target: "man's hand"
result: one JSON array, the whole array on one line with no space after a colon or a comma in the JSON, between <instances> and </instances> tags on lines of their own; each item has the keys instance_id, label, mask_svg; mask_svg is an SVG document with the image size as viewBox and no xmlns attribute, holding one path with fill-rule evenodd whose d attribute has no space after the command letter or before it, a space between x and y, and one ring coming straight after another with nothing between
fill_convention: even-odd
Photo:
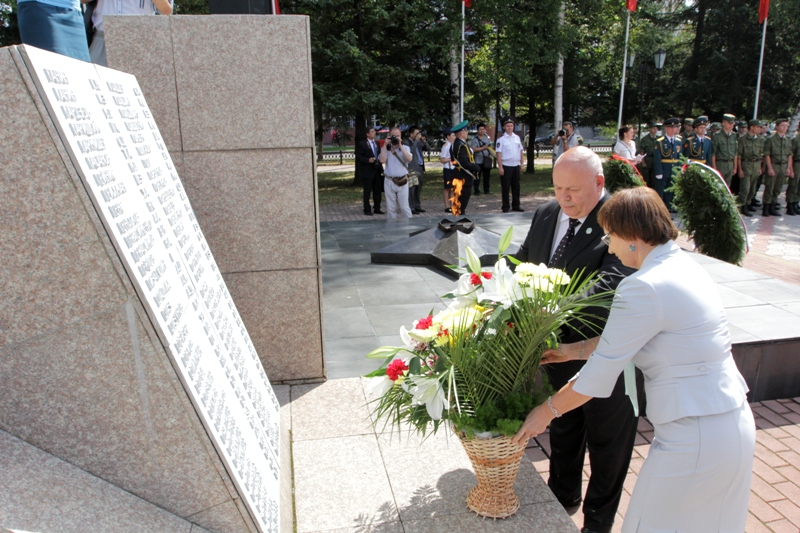
<instances>
[{"instance_id":1,"label":"man's hand","mask_svg":"<svg viewBox=\"0 0 800 533\"><path fill-rule=\"evenodd\" d=\"M659 180L663 179L663 175L659 174L660 175L656 175L655 178Z\"/></svg>"},{"instance_id":2,"label":"man's hand","mask_svg":"<svg viewBox=\"0 0 800 533\"><path fill-rule=\"evenodd\" d=\"M743 170L739 170L738 175L741 178L745 177L744 176L744 172Z\"/></svg>"},{"instance_id":3,"label":"man's hand","mask_svg":"<svg viewBox=\"0 0 800 533\"><path fill-rule=\"evenodd\" d=\"M502 165L501 164L498 168L500 177L501 176L504 176L504 169Z\"/></svg>"},{"instance_id":4,"label":"man's hand","mask_svg":"<svg viewBox=\"0 0 800 533\"><path fill-rule=\"evenodd\" d=\"M774 177L776 174L773 168L771 167L769 167L768 170L768 174L770 177Z\"/></svg>"},{"instance_id":5,"label":"man's hand","mask_svg":"<svg viewBox=\"0 0 800 533\"><path fill-rule=\"evenodd\" d=\"M375 157L371 157L369 160L369 164L370 162L371 164L375 162Z\"/></svg>"}]
</instances>

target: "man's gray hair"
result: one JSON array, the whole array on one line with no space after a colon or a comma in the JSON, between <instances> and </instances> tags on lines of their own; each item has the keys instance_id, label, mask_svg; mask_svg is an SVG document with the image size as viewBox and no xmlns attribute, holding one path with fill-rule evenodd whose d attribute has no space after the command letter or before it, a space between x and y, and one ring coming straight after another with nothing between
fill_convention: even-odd
<instances>
[{"instance_id":1,"label":"man's gray hair","mask_svg":"<svg viewBox=\"0 0 800 533\"><path fill-rule=\"evenodd\" d=\"M584 146L577 146L564 152L558 159L555 164L554 168L565 161L590 168L595 176L604 174L602 162L599 156L590 149Z\"/></svg>"}]
</instances>

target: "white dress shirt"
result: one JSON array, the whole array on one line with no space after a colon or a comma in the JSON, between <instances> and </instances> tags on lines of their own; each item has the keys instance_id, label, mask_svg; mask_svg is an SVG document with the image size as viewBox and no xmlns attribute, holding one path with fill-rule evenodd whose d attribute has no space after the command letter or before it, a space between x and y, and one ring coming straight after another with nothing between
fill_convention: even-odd
<instances>
[{"instance_id":1,"label":"white dress shirt","mask_svg":"<svg viewBox=\"0 0 800 533\"><path fill-rule=\"evenodd\" d=\"M502 154L502 165L511 167L518 166L521 164L522 143L518 135L514 133L505 133L497 140L495 149L497 153Z\"/></svg>"},{"instance_id":2,"label":"white dress shirt","mask_svg":"<svg viewBox=\"0 0 800 533\"><path fill-rule=\"evenodd\" d=\"M448 169L452 169L453 167L451 160L451 153L450 155L451 143L446 141L445 141L440 154L440 159L447 159L447 163L443 163L443 168Z\"/></svg>"},{"instance_id":3,"label":"white dress shirt","mask_svg":"<svg viewBox=\"0 0 800 533\"><path fill-rule=\"evenodd\" d=\"M631 361L644 373L648 417L654 424L663 424L686 417L720 414L739 408L746 400L747 387L733 360L731 353L731 339L726 315L716 285L707 272L670 240L650 252L637 272L621 281L616 292L613 305L598 346L577 377L574 386L575 392L594 397L608 397L624 367Z\"/></svg>"},{"instance_id":4,"label":"white dress shirt","mask_svg":"<svg viewBox=\"0 0 800 533\"><path fill-rule=\"evenodd\" d=\"M549 257L552 258L552 257L561 241L568 231L570 217L565 213L562 210L559 219L557 223ZM585 216L579 219L580 223L575 229L576 236L581 229L587 217Z\"/></svg>"},{"instance_id":5,"label":"white dress shirt","mask_svg":"<svg viewBox=\"0 0 800 533\"><path fill-rule=\"evenodd\" d=\"M103 17L107 15L152 15L157 14L157 9L152 0L98 0L97 4L92 15L92 23L98 32L104 32ZM175 3L171 0L171 4Z\"/></svg>"}]
</instances>

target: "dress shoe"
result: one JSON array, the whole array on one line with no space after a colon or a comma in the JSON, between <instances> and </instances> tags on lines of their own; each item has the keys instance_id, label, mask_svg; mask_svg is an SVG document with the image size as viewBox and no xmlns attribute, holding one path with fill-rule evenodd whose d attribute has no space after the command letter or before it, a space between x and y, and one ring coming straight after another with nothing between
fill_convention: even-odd
<instances>
[{"instance_id":1,"label":"dress shoe","mask_svg":"<svg viewBox=\"0 0 800 533\"><path fill-rule=\"evenodd\" d=\"M781 214L777 206L777 204L773 203L769 205L769 214L773 216L781 216Z\"/></svg>"},{"instance_id":2,"label":"dress shoe","mask_svg":"<svg viewBox=\"0 0 800 533\"><path fill-rule=\"evenodd\" d=\"M452 212L451 209L452 208L445 208L444 211L446 213L450 213Z\"/></svg>"},{"instance_id":3,"label":"dress shoe","mask_svg":"<svg viewBox=\"0 0 800 533\"><path fill-rule=\"evenodd\" d=\"M515 207L517 208L512 208L512 211L517 212L524 212L524 209L520 207Z\"/></svg>"},{"instance_id":4,"label":"dress shoe","mask_svg":"<svg viewBox=\"0 0 800 533\"><path fill-rule=\"evenodd\" d=\"M376 208L375 210L374 208L374 213L377 214L386 214L383 211L378 208Z\"/></svg>"},{"instance_id":5,"label":"dress shoe","mask_svg":"<svg viewBox=\"0 0 800 533\"><path fill-rule=\"evenodd\" d=\"M502 212L504 213L508 213L509 211L509 209L507 208L502 208Z\"/></svg>"},{"instance_id":6,"label":"dress shoe","mask_svg":"<svg viewBox=\"0 0 800 533\"><path fill-rule=\"evenodd\" d=\"M475 190L473 193L474 195L479 196L481 194L479 190Z\"/></svg>"},{"instance_id":7,"label":"dress shoe","mask_svg":"<svg viewBox=\"0 0 800 533\"><path fill-rule=\"evenodd\" d=\"M364 214L368 216L373 216L373 212L372 211L368 211L366 210L365 209Z\"/></svg>"},{"instance_id":8,"label":"dress shoe","mask_svg":"<svg viewBox=\"0 0 800 533\"><path fill-rule=\"evenodd\" d=\"M421 208L419 208L416 210L420 213L423 213L427 211Z\"/></svg>"},{"instance_id":9,"label":"dress shoe","mask_svg":"<svg viewBox=\"0 0 800 533\"><path fill-rule=\"evenodd\" d=\"M417 215L415 214L420 214L420 211L415 209L413 211L412 209L412 214Z\"/></svg>"},{"instance_id":10,"label":"dress shoe","mask_svg":"<svg viewBox=\"0 0 800 533\"><path fill-rule=\"evenodd\" d=\"M585 527L581 529L581 533L600 533L596 531L588 528L586 527Z\"/></svg>"}]
</instances>

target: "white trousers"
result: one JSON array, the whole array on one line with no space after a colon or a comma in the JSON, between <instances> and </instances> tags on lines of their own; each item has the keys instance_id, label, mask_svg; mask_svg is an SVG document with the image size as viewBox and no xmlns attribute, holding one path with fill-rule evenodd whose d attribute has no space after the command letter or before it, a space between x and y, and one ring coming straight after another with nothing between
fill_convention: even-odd
<instances>
[{"instance_id":1,"label":"white trousers","mask_svg":"<svg viewBox=\"0 0 800 533\"><path fill-rule=\"evenodd\" d=\"M387 214L388 218L397 218L397 209L399 208L402 216L411 219L412 215L408 200L409 190L408 183L402 186L396 186L390 177L385 177L384 186L384 191L386 200Z\"/></svg>"},{"instance_id":2,"label":"white trousers","mask_svg":"<svg viewBox=\"0 0 800 533\"><path fill-rule=\"evenodd\" d=\"M755 424L749 405L745 402L741 407L722 414L683 418L669 423L654 425L655 437L639 475L631 498L622 528L622 533L744 533L748 509L755 442Z\"/></svg>"}]
</instances>

